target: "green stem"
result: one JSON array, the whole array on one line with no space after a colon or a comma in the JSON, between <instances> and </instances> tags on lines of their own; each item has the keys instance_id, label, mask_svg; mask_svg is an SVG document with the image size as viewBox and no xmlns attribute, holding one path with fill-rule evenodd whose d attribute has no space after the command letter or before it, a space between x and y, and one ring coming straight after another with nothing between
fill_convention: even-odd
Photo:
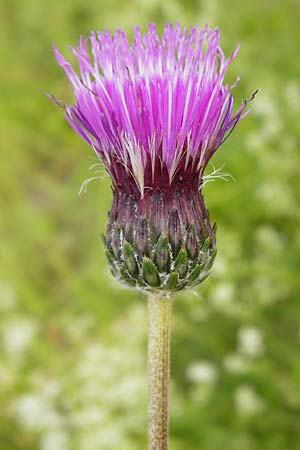
<instances>
[{"instance_id":1,"label":"green stem","mask_svg":"<svg viewBox=\"0 0 300 450\"><path fill-rule=\"evenodd\" d=\"M171 324L172 302L169 298L150 295L148 298L148 450L168 450L168 392L170 373L170 332Z\"/></svg>"}]
</instances>

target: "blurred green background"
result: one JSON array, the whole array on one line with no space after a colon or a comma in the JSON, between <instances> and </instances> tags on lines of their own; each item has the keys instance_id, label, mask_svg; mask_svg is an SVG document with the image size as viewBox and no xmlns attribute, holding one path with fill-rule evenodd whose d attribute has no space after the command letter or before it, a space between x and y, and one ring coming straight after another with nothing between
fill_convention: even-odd
<instances>
[{"instance_id":1,"label":"blurred green background","mask_svg":"<svg viewBox=\"0 0 300 450\"><path fill-rule=\"evenodd\" d=\"M76 44L79 35L95 29L122 27L129 33L136 22L145 30L148 22L156 20L160 31L164 22L179 20L182 25L200 24L221 27L221 43L227 54L240 42L241 51L229 69L228 80L232 82L239 73L241 81L235 92L237 104L259 87L260 93L250 106L251 112L212 160L217 168L226 162L225 170L233 175L237 182L216 181L205 186L204 191L211 218L218 223L218 257L211 277L195 291L178 295L175 302L172 341L171 450L300 450L300 321L299 306L300 278L299 150L300 76L300 13L298 0L255 0L242 3L238 0L134 0L129 2L117 0L1 0L0 28L1 48L1 68L0 261L0 450L145 450L146 398L145 365L146 351L146 304L139 294L119 287L109 275L100 236L105 229L111 198L109 177L90 183L86 194L78 195L82 181L92 175L88 167L95 162L92 150L69 128L60 111L39 92L43 89L68 102L72 101L71 89L52 55L51 45L53 41L68 56L67 44Z\"/></svg>"}]
</instances>

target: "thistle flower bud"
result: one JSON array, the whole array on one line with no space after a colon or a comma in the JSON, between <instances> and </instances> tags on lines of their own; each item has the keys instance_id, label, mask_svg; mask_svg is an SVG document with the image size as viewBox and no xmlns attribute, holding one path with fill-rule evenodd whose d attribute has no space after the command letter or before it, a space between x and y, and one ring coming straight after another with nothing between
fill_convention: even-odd
<instances>
[{"instance_id":1,"label":"thistle flower bud","mask_svg":"<svg viewBox=\"0 0 300 450\"><path fill-rule=\"evenodd\" d=\"M219 29L191 27L189 31L167 23L161 38L157 35L155 24L150 24L147 33L143 34L135 26L132 46L128 41L124 32L118 29L112 37L108 31L95 33L91 32L89 39L81 37L77 48L71 48L79 62L80 78L55 47L55 57L72 83L76 100L73 105L67 106L50 96L58 105L64 108L66 118L75 131L91 145L103 163L112 180L113 190L113 199L105 241L108 259L113 273L118 279L129 285L146 290L171 292L196 285L207 277L216 254L215 226L211 226L201 191L204 170L213 154L231 132L237 123L246 113L247 99L234 113L231 89L223 83L228 65L235 56L238 48L226 59L219 45Z\"/></svg>"}]
</instances>

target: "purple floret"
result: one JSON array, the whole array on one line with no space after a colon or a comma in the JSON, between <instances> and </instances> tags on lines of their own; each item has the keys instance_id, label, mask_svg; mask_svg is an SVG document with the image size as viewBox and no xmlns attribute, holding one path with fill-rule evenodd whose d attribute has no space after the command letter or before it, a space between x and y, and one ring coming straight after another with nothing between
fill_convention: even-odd
<instances>
[{"instance_id":1,"label":"purple floret","mask_svg":"<svg viewBox=\"0 0 300 450\"><path fill-rule=\"evenodd\" d=\"M112 179L114 186L123 186L127 183L134 184L143 198L145 190L158 185L169 186L178 178L193 177L200 187L204 169L213 154L245 113L247 100L233 113L233 97L229 86L223 83L228 65L237 54L238 46L227 60L219 44L219 30L194 27L181 29L179 25L166 24L161 39L157 34L155 24L150 24L147 33L142 34L139 28L135 27L131 46L123 30L118 30L111 36L109 32L91 32L89 38L81 38L77 48L70 47L78 60L80 77L54 46L55 57L74 87L75 103L70 106L64 106L66 118L75 131L90 144L103 162Z\"/></svg>"}]
</instances>

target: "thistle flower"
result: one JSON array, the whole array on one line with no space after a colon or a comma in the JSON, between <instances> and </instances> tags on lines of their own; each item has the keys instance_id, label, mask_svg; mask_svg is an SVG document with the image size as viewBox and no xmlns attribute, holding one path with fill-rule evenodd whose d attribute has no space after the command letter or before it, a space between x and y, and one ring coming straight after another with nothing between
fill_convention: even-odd
<instances>
[{"instance_id":1,"label":"thistle flower","mask_svg":"<svg viewBox=\"0 0 300 450\"><path fill-rule=\"evenodd\" d=\"M227 60L220 46L218 29L192 27L189 31L167 23L161 38L157 35L155 25L150 23L147 33L142 34L137 26L134 30L133 45L129 44L124 32L118 29L112 37L108 32L91 33L89 38L80 38L77 49L70 47L79 62L80 78L55 47L54 54L73 86L76 101L70 107L50 96L60 106L64 108L67 121L92 147L103 163L112 180L113 198L105 243L113 274L129 285L148 291L148 450L168 450L168 388L170 373L170 330L172 303L169 293L200 283L208 275L216 254L215 225L211 225L201 190L204 170L213 154L229 135L237 123L246 113L247 100L234 113L231 89L223 82L227 67L236 54L238 47Z\"/></svg>"},{"instance_id":2,"label":"thistle flower","mask_svg":"<svg viewBox=\"0 0 300 450\"><path fill-rule=\"evenodd\" d=\"M64 108L66 119L76 132L87 141L102 161L112 180L113 199L105 243L113 274L125 283L145 290L170 292L195 285L207 277L216 254L215 225L211 225L201 191L204 170L213 154L229 135L239 120L245 115L247 100L234 112L231 88L223 82L228 65L237 54L238 46L227 60L219 44L219 29L191 27L189 31L177 25L166 24L161 38L157 35L155 24L150 24L147 33L142 34L137 26L134 30L132 46L128 41L124 31L118 29L112 37L108 31L91 33L89 38L80 38L77 49L70 47L78 60L80 77L54 46L55 58L64 70L74 89L75 103L68 107L51 96L54 101Z\"/></svg>"}]
</instances>

